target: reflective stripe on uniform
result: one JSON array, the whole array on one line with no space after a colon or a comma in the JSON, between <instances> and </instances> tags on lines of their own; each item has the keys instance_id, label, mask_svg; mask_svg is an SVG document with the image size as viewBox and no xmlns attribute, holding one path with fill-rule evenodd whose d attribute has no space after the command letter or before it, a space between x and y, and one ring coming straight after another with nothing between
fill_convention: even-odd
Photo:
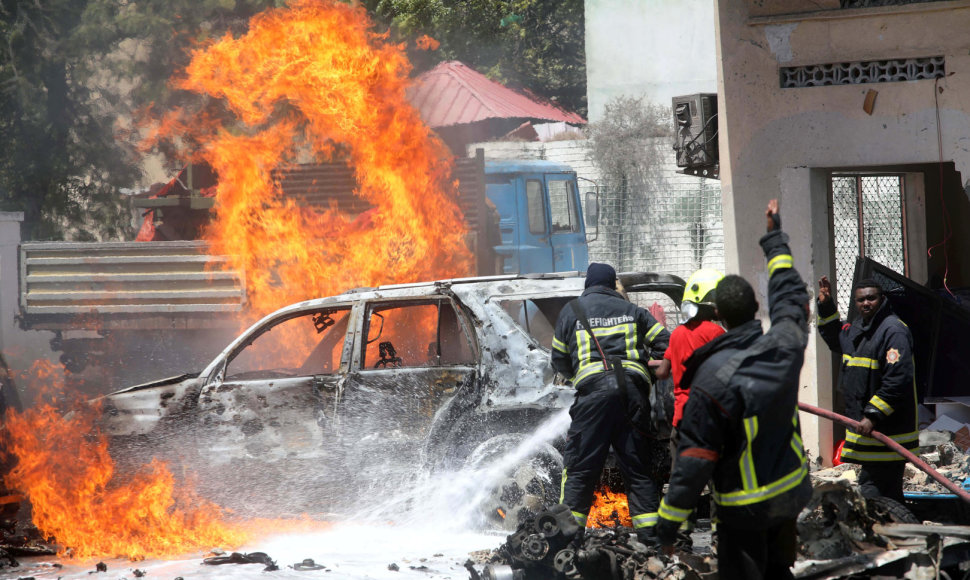
<instances>
[{"instance_id":1,"label":"reflective stripe on uniform","mask_svg":"<svg viewBox=\"0 0 970 580\"><path fill-rule=\"evenodd\" d=\"M793 265L793 257L789 254L780 254L768 261L767 268L769 277L773 275L778 269L790 269Z\"/></svg>"},{"instance_id":2,"label":"reflective stripe on uniform","mask_svg":"<svg viewBox=\"0 0 970 580\"><path fill-rule=\"evenodd\" d=\"M753 444L758 432L758 421L757 416L744 418L743 422L747 442L745 450L743 451L739 460L739 468L741 475L743 489L748 490L753 489L757 487L757 477L754 464L753 449Z\"/></svg>"},{"instance_id":3,"label":"reflective stripe on uniform","mask_svg":"<svg viewBox=\"0 0 970 580\"><path fill-rule=\"evenodd\" d=\"M894 451L873 452L865 452L843 447L841 455L841 459L852 459L869 462L886 461L906 461L903 457Z\"/></svg>"},{"instance_id":4,"label":"reflective stripe on uniform","mask_svg":"<svg viewBox=\"0 0 970 580\"><path fill-rule=\"evenodd\" d=\"M856 443L868 446L885 447L884 443L874 438L865 436L851 431L846 431L846 441L850 443ZM898 443L905 446L906 443L918 442L919 436L919 431L893 435L887 437Z\"/></svg>"},{"instance_id":5,"label":"reflective stripe on uniform","mask_svg":"<svg viewBox=\"0 0 970 580\"><path fill-rule=\"evenodd\" d=\"M666 497L661 502L659 509L657 513L659 517L669 521L678 522L686 521L692 510L681 509L670 505L666 502Z\"/></svg>"},{"instance_id":6,"label":"reflective stripe on uniform","mask_svg":"<svg viewBox=\"0 0 970 580\"><path fill-rule=\"evenodd\" d=\"M790 445L795 452L800 462L804 463L805 459L803 442L799 432L798 411L796 407L792 421L794 429Z\"/></svg>"},{"instance_id":7,"label":"reflective stripe on uniform","mask_svg":"<svg viewBox=\"0 0 970 580\"><path fill-rule=\"evenodd\" d=\"M725 506L740 506L753 504L773 498L797 486L808 474L808 466L802 461L800 467L781 478L766 485L750 490L741 490L723 494L713 491L712 496L717 504Z\"/></svg>"},{"instance_id":8,"label":"reflective stripe on uniform","mask_svg":"<svg viewBox=\"0 0 970 580\"><path fill-rule=\"evenodd\" d=\"M552 348L557 351L562 353L569 354L568 345L562 341L555 337L553 337Z\"/></svg>"},{"instance_id":9,"label":"reflective stripe on uniform","mask_svg":"<svg viewBox=\"0 0 970 580\"><path fill-rule=\"evenodd\" d=\"M894 411L893 407L891 406L881 398L875 395L870 399L869 403L875 407L885 415L887 416L891 415Z\"/></svg>"},{"instance_id":10,"label":"reflective stripe on uniform","mask_svg":"<svg viewBox=\"0 0 970 580\"><path fill-rule=\"evenodd\" d=\"M576 520L578 524L582 527L586 526L588 516L579 512L571 511L572 514Z\"/></svg>"},{"instance_id":11,"label":"reflective stripe on uniform","mask_svg":"<svg viewBox=\"0 0 970 580\"><path fill-rule=\"evenodd\" d=\"M646 333L645 337L648 342L651 342L666 328L658 322Z\"/></svg>"},{"instance_id":12,"label":"reflective stripe on uniform","mask_svg":"<svg viewBox=\"0 0 970 580\"><path fill-rule=\"evenodd\" d=\"M854 357L843 353L842 361L846 366L853 367L857 367L873 369L880 369L880 362L875 359L863 357Z\"/></svg>"},{"instance_id":13,"label":"reflective stripe on uniform","mask_svg":"<svg viewBox=\"0 0 970 580\"><path fill-rule=\"evenodd\" d=\"M565 486L567 478L567 471L565 467L562 472L561 483L560 495L559 499L559 503L564 503L564 496Z\"/></svg>"},{"instance_id":14,"label":"reflective stripe on uniform","mask_svg":"<svg viewBox=\"0 0 970 580\"><path fill-rule=\"evenodd\" d=\"M817 326L822 326L831 322L839 320L839 313L837 312L829 316L824 317L818 316Z\"/></svg>"},{"instance_id":15,"label":"reflective stripe on uniform","mask_svg":"<svg viewBox=\"0 0 970 580\"><path fill-rule=\"evenodd\" d=\"M622 365L625 370L630 370L636 373L641 375L645 378L649 379L649 374L648 374L646 366L641 363L637 361L623 360Z\"/></svg>"},{"instance_id":16,"label":"reflective stripe on uniform","mask_svg":"<svg viewBox=\"0 0 970 580\"><path fill-rule=\"evenodd\" d=\"M646 527L655 526L658 521L658 512L651 512L649 513L640 514L631 517L634 529L638 529Z\"/></svg>"}]
</instances>

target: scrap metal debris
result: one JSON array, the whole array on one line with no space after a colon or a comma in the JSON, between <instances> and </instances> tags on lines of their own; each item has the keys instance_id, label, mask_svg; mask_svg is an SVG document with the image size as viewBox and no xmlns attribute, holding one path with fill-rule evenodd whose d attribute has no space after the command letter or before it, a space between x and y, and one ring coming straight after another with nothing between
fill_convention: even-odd
<instances>
[{"instance_id":1,"label":"scrap metal debris","mask_svg":"<svg viewBox=\"0 0 970 580\"><path fill-rule=\"evenodd\" d=\"M301 571L318 570L322 570L326 569L325 566L318 564L311 558L305 558L302 562L295 564L290 567L296 570Z\"/></svg>"},{"instance_id":2,"label":"scrap metal debris","mask_svg":"<svg viewBox=\"0 0 970 580\"><path fill-rule=\"evenodd\" d=\"M794 576L800 580L809 580L838 577L939 578L941 573L964 578L964 563L970 560L970 526L941 526L920 523L903 505L886 498L864 498L857 487L844 478L831 481L821 481L816 484L812 500L797 520L800 543L800 557L794 568ZM847 467L842 472L852 472Z\"/></svg>"},{"instance_id":3,"label":"scrap metal debris","mask_svg":"<svg viewBox=\"0 0 970 580\"><path fill-rule=\"evenodd\" d=\"M211 565L234 564L249 564L254 563L267 565L264 571L274 571L279 569L275 561L270 558L266 553L260 552L245 553L233 552L228 556L215 556L203 559L203 564Z\"/></svg>"},{"instance_id":4,"label":"scrap metal debris","mask_svg":"<svg viewBox=\"0 0 970 580\"><path fill-rule=\"evenodd\" d=\"M538 580L553 579L584 580L603 579L628 580L671 579L698 580L712 576L713 561L709 558L683 553L668 558L656 549L640 543L630 528L595 529L581 530L567 506L560 504L546 509L521 524L515 533L508 536L506 543L495 550L480 576L487 580L506 578L517 580ZM474 580L480 575L469 562L466 566Z\"/></svg>"}]
</instances>

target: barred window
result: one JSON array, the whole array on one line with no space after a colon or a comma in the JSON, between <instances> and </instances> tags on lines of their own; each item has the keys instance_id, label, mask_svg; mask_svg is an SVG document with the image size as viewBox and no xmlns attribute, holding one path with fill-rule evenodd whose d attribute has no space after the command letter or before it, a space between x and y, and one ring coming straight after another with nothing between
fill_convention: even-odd
<instances>
[{"instance_id":1,"label":"barred window","mask_svg":"<svg viewBox=\"0 0 970 580\"><path fill-rule=\"evenodd\" d=\"M830 182L832 202L837 294L840 315L844 318L848 316L851 303L851 292L857 257L867 257L903 275L908 275L904 221L903 174L833 174Z\"/></svg>"}]
</instances>

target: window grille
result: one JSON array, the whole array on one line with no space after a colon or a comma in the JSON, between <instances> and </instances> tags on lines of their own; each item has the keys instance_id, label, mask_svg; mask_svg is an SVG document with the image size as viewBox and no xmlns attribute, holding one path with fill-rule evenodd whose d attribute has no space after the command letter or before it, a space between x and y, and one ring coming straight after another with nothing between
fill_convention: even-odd
<instances>
[{"instance_id":1,"label":"window grille","mask_svg":"<svg viewBox=\"0 0 970 580\"><path fill-rule=\"evenodd\" d=\"M780 68L780 88L799 88L821 86L895 82L941 78L945 77L945 59L942 55L934 57L851 62L787 67Z\"/></svg>"},{"instance_id":2,"label":"window grille","mask_svg":"<svg viewBox=\"0 0 970 580\"><path fill-rule=\"evenodd\" d=\"M903 176L896 174L882 175L864 174L838 174L832 176L830 184L832 200L834 245L835 251L837 297L841 318L847 318L851 306L852 294L851 290L857 258L862 256L870 258L903 275L908 274L904 224L905 220L903 197Z\"/></svg>"}]
</instances>

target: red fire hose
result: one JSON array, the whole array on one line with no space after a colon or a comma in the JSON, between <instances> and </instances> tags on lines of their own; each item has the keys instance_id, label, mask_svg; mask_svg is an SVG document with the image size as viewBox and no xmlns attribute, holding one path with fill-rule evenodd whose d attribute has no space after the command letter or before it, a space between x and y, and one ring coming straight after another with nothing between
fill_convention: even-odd
<instances>
[{"instance_id":1,"label":"red fire hose","mask_svg":"<svg viewBox=\"0 0 970 580\"><path fill-rule=\"evenodd\" d=\"M911 463L930 476L965 502L970 503L970 494L959 486L940 474L925 462L895 441L880 432L872 431L870 436L881 442L899 454ZM799 402L798 406L800 410L809 413L838 422L856 431L861 429L860 423L837 413Z\"/></svg>"}]
</instances>

